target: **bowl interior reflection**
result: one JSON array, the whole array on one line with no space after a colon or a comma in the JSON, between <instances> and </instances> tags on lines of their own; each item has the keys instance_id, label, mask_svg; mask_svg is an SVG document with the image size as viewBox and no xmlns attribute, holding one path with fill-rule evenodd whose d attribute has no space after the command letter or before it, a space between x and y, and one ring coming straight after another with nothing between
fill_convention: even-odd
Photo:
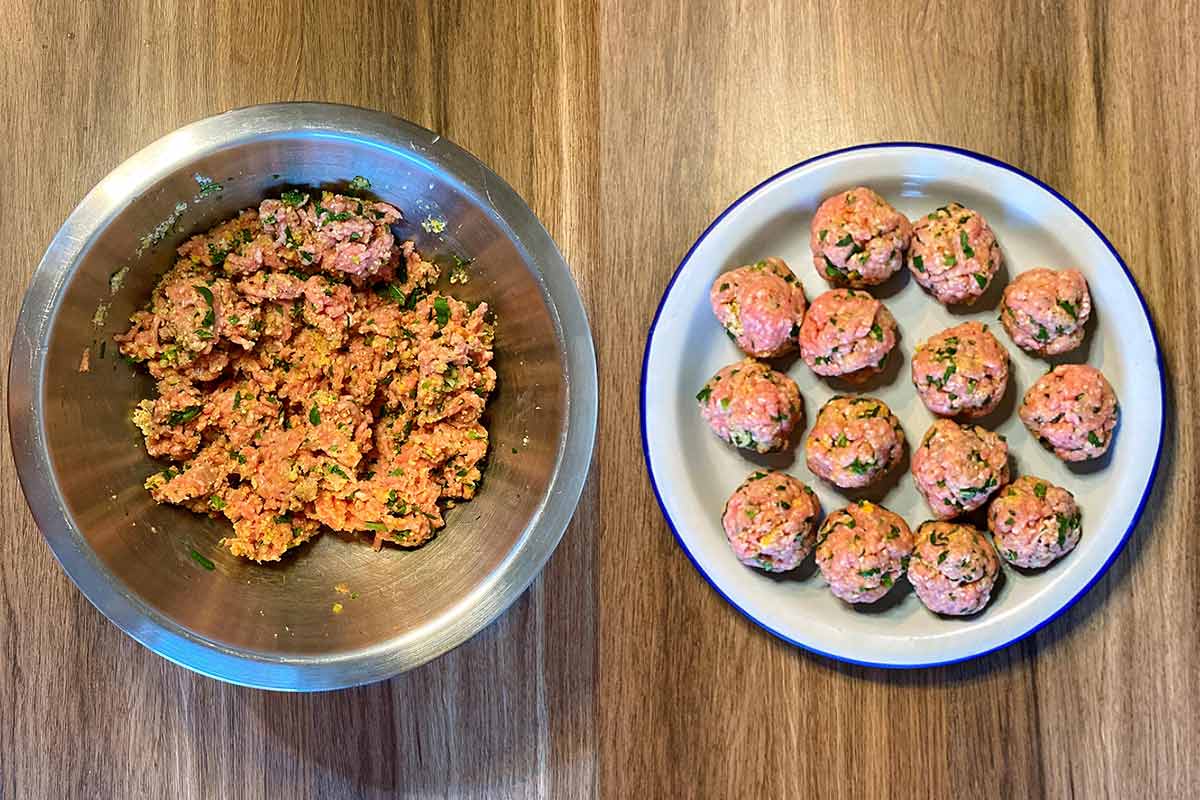
<instances>
[{"instance_id":1,"label":"bowl interior reflection","mask_svg":"<svg viewBox=\"0 0 1200 800\"><path fill-rule=\"evenodd\" d=\"M517 240L503 222L455 178L430 161L376 143L300 131L229 144L196 156L123 205L84 248L60 295L46 350L43 388L44 434L62 501L96 557L127 593L211 643L247 652L282 658L351 653L423 635L488 580L512 553L547 495L567 428L567 368L555 308ZM358 174L371 180L371 193L402 208L406 218L396 228L398 240L413 238L425 257L472 257L470 283L452 289L463 300L488 302L496 315L495 365L499 380L486 421L492 436L489 460L477 499L449 511L447 527L428 545L413 552L387 546L377 553L362 539L327 532L273 564L259 565L230 556L217 545L229 526L175 507L155 505L141 485L146 477L164 466L147 456L129 416L133 405L153 392L151 379L117 358L111 335L126 328L128 316L148 299L153 284L173 261L175 247L186 238L288 187L341 186ZM122 288L110 295L109 275L126 263L131 266ZM427 231L420 223L430 218L446 221L441 235ZM77 372L82 351L91 347L91 371ZM99 303L111 303L103 325L92 324ZM198 177L222 185L201 195ZM207 571L193 551L212 561L216 568Z\"/></svg>"}]
</instances>

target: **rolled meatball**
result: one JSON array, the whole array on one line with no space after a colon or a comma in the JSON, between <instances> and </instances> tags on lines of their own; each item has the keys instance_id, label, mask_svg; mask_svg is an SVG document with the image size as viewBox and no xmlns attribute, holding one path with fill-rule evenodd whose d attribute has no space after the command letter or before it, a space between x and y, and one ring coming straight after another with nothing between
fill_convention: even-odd
<instances>
[{"instance_id":1,"label":"rolled meatball","mask_svg":"<svg viewBox=\"0 0 1200 800\"><path fill-rule=\"evenodd\" d=\"M1008 449L1002 436L977 426L964 426L948 419L938 419L928 430L912 457L912 474L916 487L927 501L935 516L941 519L950 519L982 506L988 498L1009 480Z\"/></svg>"},{"instance_id":2,"label":"rolled meatball","mask_svg":"<svg viewBox=\"0 0 1200 800\"><path fill-rule=\"evenodd\" d=\"M812 490L790 475L778 471L752 473L735 491L726 503L722 516L723 529L736 556L742 563L771 572L786 572L798 566L814 547L816 525L820 512L819 502Z\"/></svg>"},{"instance_id":3,"label":"rolled meatball","mask_svg":"<svg viewBox=\"0 0 1200 800\"><path fill-rule=\"evenodd\" d=\"M1109 382L1099 370L1088 365L1071 364L1056 367L1036 381L1026 393L1019 411L1020 418L1032 433L1061 459L1070 463L1101 457L1109 449L1118 420L1118 406L1115 394Z\"/></svg>"},{"instance_id":4,"label":"rolled meatball","mask_svg":"<svg viewBox=\"0 0 1200 800\"><path fill-rule=\"evenodd\" d=\"M921 602L930 610L939 614L960 616L977 613L987 605L1000 570L1000 562L995 551L981 532L973 526L939 521L929 521L920 526L915 535L915 547L909 562L907 575Z\"/></svg>"},{"instance_id":5,"label":"rolled meatball","mask_svg":"<svg viewBox=\"0 0 1200 800\"><path fill-rule=\"evenodd\" d=\"M862 288L883 283L902 267L912 232L911 222L874 191L865 187L857 187L828 198L821 204L813 218L810 241L817 271L834 286Z\"/></svg>"},{"instance_id":6,"label":"rolled meatball","mask_svg":"<svg viewBox=\"0 0 1200 800\"><path fill-rule=\"evenodd\" d=\"M803 402L797 385L788 377L755 360L749 358L719 370L705 385L697 395L702 415L719 438L737 447L764 453L781 450L787 447L793 430L800 426L803 413Z\"/></svg>"},{"instance_id":7,"label":"rolled meatball","mask_svg":"<svg viewBox=\"0 0 1200 800\"><path fill-rule=\"evenodd\" d=\"M1091 310L1091 301L1087 283L1082 273L1074 269L1056 271L1048 268L1038 268L1022 273L1006 287L1003 293L1000 312L1001 323L1015 344L1028 352L1039 355L1056 355L1072 350L1082 343Z\"/></svg>"},{"instance_id":8,"label":"rolled meatball","mask_svg":"<svg viewBox=\"0 0 1200 800\"><path fill-rule=\"evenodd\" d=\"M985 292L1001 263L1001 252L991 229L981 215L956 203L950 203L921 218L915 223L908 259L908 266L916 281L943 304L971 304Z\"/></svg>"},{"instance_id":9,"label":"rolled meatball","mask_svg":"<svg viewBox=\"0 0 1200 800\"><path fill-rule=\"evenodd\" d=\"M809 469L815 474L841 488L861 488L876 482L901 459L904 449L904 435L899 421L886 404L876 398L836 396L822 407L806 441L806 458Z\"/></svg>"},{"instance_id":10,"label":"rolled meatball","mask_svg":"<svg viewBox=\"0 0 1200 800\"><path fill-rule=\"evenodd\" d=\"M803 288L783 260L771 257L752 265L739 267L721 275L711 287L710 299L714 314L733 340L747 355L763 358L780 356L795 349L806 305Z\"/></svg>"},{"instance_id":11,"label":"rolled meatball","mask_svg":"<svg viewBox=\"0 0 1200 800\"><path fill-rule=\"evenodd\" d=\"M897 340L895 320L885 305L865 292L848 289L835 289L822 294L814 300L803 321L799 340L802 358L815 373L822 376L837 376L852 382L860 382L881 371Z\"/></svg>"},{"instance_id":12,"label":"rolled meatball","mask_svg":"<svg viewBox=\"0 0 1200 800\"><path fill-rule=\"evenodd\" d=\"M932 413L942 416L960 416L971 420L986 415L995 409L1005 393L1009 375L1009 356L1005 349L984 324L971 321L944 330L919 345L914 352L911 363L912 380L922 401Z\"/></svg>"},{"instance_id":13,"label":"rolled meatball","mask_svg":"<svg viewBox=\"0 0 1200 800\"><path fill-rule=\"evenodd\" d=\"M914 545L911 532L903 518L888 509L863 500L828 516L817 535L816 562L832 593L848 603L872 603L882 598L905 572Z\"/></svg>"},{"instance_id":14,"label":"rolled meatball","mask_svg":"<svg viewBox=\"0 0 1200 800\"><path fill-rule=\"evenodd\" d=\"M1015 566L1027 568L1045 567L1074 549L1081 537L1081 513L1072 493L1043 479L1023 475L1007 487L991 504L988 511L988 524L997 550L1004 559Z\"/></svg>"}]
</instances>

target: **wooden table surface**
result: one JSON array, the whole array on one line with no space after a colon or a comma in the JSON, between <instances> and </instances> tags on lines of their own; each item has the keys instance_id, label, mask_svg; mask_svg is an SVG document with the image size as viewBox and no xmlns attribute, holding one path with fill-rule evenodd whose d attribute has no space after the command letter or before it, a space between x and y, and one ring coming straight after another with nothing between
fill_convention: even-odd
<instances>
[{"instance_id":1,"label":"wooden table surface","mask_svg":"<svg viewBox=\"0 0 1200 800\"><path fill-rule=\"evenodd\" d=\"M253 3L0 3L5 45L0 51L0 233L11 278L0 283L0 335L10 340L24 286L53 231L90 187L133 151L186 122L236 106L309 98L375 107L435 129L482 157L523 195L553 234L571 265L588 307L599 354L602 398L596 461L577 517L543 575L503 618L457 651L402 677L351 691L297 697L226 686L162 661L110 625L67 580L36 531L7 455L0 473L0 798L370 796L499 797L1187 797L1200 786L1200 575L1197 472L1196 325L1200 154L1192 128L1200 117L1199 10L1191 3L964 3L566 2L304 3L259 0ZM774 641L723 603L676 548L652 497L641 462L635 390L645 330L674 266L708 222L750 185L800 159L856 142L903 139L952 143L997 156L1050 182L1087 212L1125 256L1151 306L1166 353L1170 415L1159 483L1128 547L1104 579L1071 611L1022 644L964 665L912 673L841 666Z\"/></svg>"}]
</instances>

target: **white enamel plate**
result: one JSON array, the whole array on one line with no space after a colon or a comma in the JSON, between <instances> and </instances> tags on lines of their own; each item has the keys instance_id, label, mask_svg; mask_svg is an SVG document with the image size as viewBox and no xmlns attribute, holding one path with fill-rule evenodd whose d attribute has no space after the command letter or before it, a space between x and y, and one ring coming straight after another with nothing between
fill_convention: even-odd
<instances>
[{"instance_id":1,"label":"white enamel plate","mask_svg":"<svg viewBox=\"0 0 1200 800\"><path fill-rule=\"evenodd\" d=\"M931 666L975 657L1017 641L1058 616L1094 584L1119 553L1136 524L1154 480L1163 435L1164 389L1159 349L1145 303L1118 253L1086 216L1050 187L1010 166L978 154L942 146L902 143L860 146L823 155L783 171L751 190L719 216L692 247L669 284L650 330L643 367L641 417L646 462L659 503L679 543L706 580L736 608L768 631L794 644L840 660L889 667ZM1041 476L1074 492L1083 512L1083 538L1076 550L1044 571L1023 574L1007 567L988 608L967 620L940 617L925 610L904 580L877 607L855 608L834 598L810 559L791 576L771 576L738 563L728 546L719 523L724 501L750 472L765 465L789 472L816 490L826 515L855 498L818 479L805 467L802 442L790 453L762 458L719 442L701 418L694 395L714 372L742 356L712 315L707 295L714 278L728 269L773 255L783 258L802 281L809 301L829 288L814 270L808 241L811 216L824 197L858 185L870 186L912 220L953 200L981 212L996 232L1005 259L992 287L974 308L951 311L935 302L907 274L873 290L899 321L902 362L866 391L884 400L902 421L910 452L933 420L911 386L908 362L915 344L944 328L974 318L989 324L1013 357L1009 394L988 424L1008 438L1014 475ZM997 322L996 306L1004 284L1017 274L1037 266L1080 268L1089 282L1094 308L1085 345L1054 362L1087 362L1101 369L1115 388L1122 414L1113 447L1104 459L1079 465L1065 465L1038 444L1015 414L1022 395L1049 365L1018 350ZM905 473L867 494L906 518L913 530L931 514ZM819 378L797 359L786 368L804 394L806 434L823 402L847 390Z\"/></svg>"}]
</instances>

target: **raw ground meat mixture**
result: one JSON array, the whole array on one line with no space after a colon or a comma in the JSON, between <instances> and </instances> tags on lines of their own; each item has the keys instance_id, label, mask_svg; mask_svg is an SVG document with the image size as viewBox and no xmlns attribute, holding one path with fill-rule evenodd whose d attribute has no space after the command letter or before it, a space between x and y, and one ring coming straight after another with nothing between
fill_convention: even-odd
<instances>
[{"instance_id":1,"label":"raw ground meat mixture","mask_svg":"<svg viewBox=\"0 0 1200 800\"><path fill-rule=\"evenodd\" d=\"M390 232L402 213L391 205L339 194L290 191L184 242L176 263L159 281L146 308L131 316L132 328L116 338L124 355L148 370L157 382L157 397L140 401L133 414L150 455L172 463L145 482L154 499L231 521L234 534L221 541L234 555L270 562L325 529L370 534L377 550L386 541L409 547L425 544L443 524L443 509L474 496L489 436L480 419L497 377L491 365L494 332L485 303L473 307L432 289L440 269Z\"/></svg>"}]
</instances>

